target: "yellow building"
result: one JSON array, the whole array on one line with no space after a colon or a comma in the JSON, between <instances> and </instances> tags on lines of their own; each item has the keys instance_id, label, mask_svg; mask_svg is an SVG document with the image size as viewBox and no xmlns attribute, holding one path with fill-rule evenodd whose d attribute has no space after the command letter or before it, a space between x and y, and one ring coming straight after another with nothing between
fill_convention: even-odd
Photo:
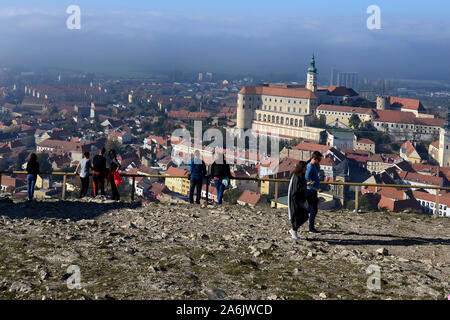
<instances>
[{"instance_id":1,"label":"yellow building","mask_svg":"<svg viewBox=\"0 0 450 320\"><path fill-rule=\"evenodd\" d=\"M369 108L364 108L347 106L335 105L326 105L322 104L317 107L316 114L318 117L325 118L326 124L330 126L349 127L349 120L352 115L355 114L358 116L361 122L372 122L376 115L373 109Z\"/></svg>"},{"instance_id":2,"label":"yellow building","mask_svg":"<svg viewBox=\"0 0 450 320\"><path fill-rule=\"evenodd\" d=\"M354 142L354 150L362 150L371 152L373 155L375 152L375 142L369 139L366 139L362 138L364 139L359 139Z\"/></svg>"},{"instance_id":3,"label":"yellow building","mask_svg":"<svg viewBox=\"0 0 450 320\"><path fill-rule=\"evenodd\" d=\"M403 159L412 163L420 163L422 159L412 143L409 140L404 143L403 144L400 149L400 155Z\"/></svg>"},{"instance_id":4,"label":"yellow building","mask_svg":"<svg viewBox=\"0 0 450 320\"><path fill-rule=\"evenodd\" d=\"M181 194L186 196L189 195L190 183L188 179L180 178L166 178L165 180L165 184L170 191ZM175 176L186 176L190 173L187 170L181 169L175 167L171 167L167 170L166 174L168 175Z\"/></svg>"}]
</instances>

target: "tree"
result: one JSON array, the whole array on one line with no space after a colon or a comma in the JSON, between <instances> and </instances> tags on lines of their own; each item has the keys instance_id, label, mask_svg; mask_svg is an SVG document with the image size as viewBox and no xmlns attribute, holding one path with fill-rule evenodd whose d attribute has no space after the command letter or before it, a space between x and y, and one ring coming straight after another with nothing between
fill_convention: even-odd
<instances>
[{"instance_id":1,"label":"tree","mask_svg":"<svg viewBox=\"0 0 450 320\"><path fill-rule=\"evenodd\" d=\"M52 172L53 170L52 166L50 162L49 157L46 153L40 153L36 155L39 163L40 171L43 172Z\"/></svg>"},{"instance_id":2,"label":"tree","mask_svg":"<svg viewBox=\"0 0 450 320\"><path fill-rule=\"evenodd\" d=\"M324 130L320 132L319 144L326 145L327 143L328 134L326 134L328 133Z\"/></svg>"},{"instance_id":3,"label":"tree","mask_svg":"<svg viewBox=\"0 0 450 320\"><path fill-rule=\"evenodd\" d=\"M20 153L19 154L16 161L15 167L14 169L19 171L23 170L22 167L22 165L26 162L28 153L25 151L24 151Z\"/></svg>"},{"instance_id":4,"label":"tree","mask_svg":"<svg viewBox=\"0 0 450 320\"><path fill-rule=\"evenodd\" d=\"M124 147L119 141L115 140L108 139L105 143L105 148L107 151L111 150L115 150L117 154L121 154L125 151Z\"/></svg>"},{"instance_id":5,"label":"tree","mask_svg":"<svg viewBox=\"0 0 450 320\"><path fill-rule=\"evenodd\" d=\"M323 117L313 116L311 120L310 125L313 127L322 128L326 128L326 121Z\"/></svg>"},{"instance_id":6,"label":"tree","mask_svg":"<svg viewBox=\"0 0 450 320\"><path fill-rule=\"evenodd\" d=\"M354 129L358 129L361 123L360 117L355 114L352 114L352 115L349 120L349 124L351 128L352 126Z\"/></svg>"}]
</instances>

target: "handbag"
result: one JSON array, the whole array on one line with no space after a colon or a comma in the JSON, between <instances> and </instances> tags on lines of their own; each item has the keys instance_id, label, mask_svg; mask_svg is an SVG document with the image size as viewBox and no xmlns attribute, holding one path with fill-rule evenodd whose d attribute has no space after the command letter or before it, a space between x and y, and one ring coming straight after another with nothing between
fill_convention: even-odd
<instances>
[{"instance_id":1,"label":"handbag","mask_svg":"<svg viewBox=\"0 0 450 320\"><path fill-rule=\"evenodd\" d=\"M229 184L229 178L228 177L224 177L226 178L222 179L222 183L226 188Z\"/></svg>"},{"instance_id":2,"label":"handbag","mask_svg":"<svg viewBox=\"0 0 450 320\"><path fill-rule=\"evenodd\" d=\"M117 187L120 183L124 182L123 181L122 177L121 177L119 172L115 171L116 172L112 173L114 177L114 181Z\"/></svg>"}]
</instances>

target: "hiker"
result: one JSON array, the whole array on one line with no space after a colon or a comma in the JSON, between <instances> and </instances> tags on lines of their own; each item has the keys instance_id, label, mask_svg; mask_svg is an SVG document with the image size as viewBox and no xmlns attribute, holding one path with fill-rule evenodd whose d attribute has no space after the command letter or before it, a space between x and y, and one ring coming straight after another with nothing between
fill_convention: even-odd
<instances>
[{"instance_id":1,"label":"hiker","mask_svg":"<svg viewBox=\"0 0 450 320\"><path fill-rule=\"evenodd\" d=\"M31 153L29 157L29 161L28 161L26 169L27 171L27 200L29 201L33 200L34 192L35 185L37 180L37 176L40 172L39 166L39 162L37 160L37 156L35 153Z\"/></svg>"},{"instance_id":2,"label":"hiker","mask_svg":"<svg viewBox=\"0 0 450 320\"><path fill-rule=\"evenodd\" d=\"M320 162L323 156L320 152L317 151L313 152L310 162L307 165L305 176L307 183L307 190L306 194L307 198L309 215L309 233L320 233L315 228L314 224L316 215L318 211L318 202L319 204L318 196L318 192L322 192L322 189L320 187L320 179L319 174L320 166Z\"/></svg>"},{"instance_id":3,"label":"hiker","mask_svg":"<svg viewBox=\"0 0 450 320\"><path fill-rule=\"evenodd\" d=\"M200 204L203 180L206 174L206 166L203 160L201 159L199 150L194 151L194 158L191 159L190 166L190 171L189 178L190 182L189 203L193 204L194 190L196 188L196 204Z\"/></svg>"},{"instance_id":4,"label":"hiker","mask_svg":"<svg viewBox=\"0 0 450 320\"><path fill-rule=\"evenodd\" d=\"M115 179L116 175L118 174L121 167L121 166L118 160L117 161L117 156L115 150L111 149L108 154L109 158L109 162L110 170L108 177L111 184L112 196L112 200L120 201L120 197L119 193Z\"/></svg>"},{"instance_id":5,"label":"hiker","mask_svg":"<svg viewBox=\"0 0 450 320\"><path fill-rule=\"evenodd\" d=\"M307 163L304 161L299 161L296 166L292 175L289 186L288 191L288 208L289 218L292 225L292 229L288 230L293 239L299 240L297 232L300 226L304 224L308 219L309 213L308 215L306 196L307 185L313 185L314 182L306 182L305 175L307 167Z\"/></svg>"},{"instance_id":6,"label":"hiker","mask_svg":"<svg viewBox=\"0 0 450 320\"><path fill-rule=\"evenodd\" d=\"M230 179L231 178L230 165L226 163L223 153L217 153L216 159L212 165L211 165L209 177L213 177L215 187L217 191L217 204L220 205L222 204L222 200L225 188L229 185Z\"/></svg>"},{"instance_id":7,"label":"hiker","mask_svg":"<svg viewBox=\"0 0 450 320\"><path fill-rule=\"evenodd\" d=\"M92 170L92 165L90 159L89 160L90 154L89 152L83 152L83 157L78 165L75 170L75 174L77 174L79 170L80 170L79 174L81 182L81 188L79 197L80 199L86 196L88 191L89 185L89 172L91 168Z\"/></svg>"},{"instance_id":8,"label":"hiker","mask_svg":"<svg viewBox=\"0 0 450 320\"><path fill-rule=\"evenodd\" d=\"M95 198L98 194L99 187L101 191L101 195L105 196L104 181L105 178L107 174L106 160L104 156L105 152L106 152L105 148L102 148L99 154L94 156L93 160L92 161L92 167L93 173L92 171L93 181L93 190L94 196Z\"/></svg>"}]
</instances>

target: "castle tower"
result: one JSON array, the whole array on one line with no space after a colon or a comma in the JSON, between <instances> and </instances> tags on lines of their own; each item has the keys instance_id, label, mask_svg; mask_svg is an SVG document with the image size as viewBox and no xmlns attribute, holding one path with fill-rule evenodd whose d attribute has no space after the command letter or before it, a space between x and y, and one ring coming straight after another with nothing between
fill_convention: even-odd
<instances>
[{"instance_id":1,"label":"castle tower","mask_svg":"<svg viewBox=\"0 0 450 320\"><path fill-rule=\"evenodd\" d=\"M388 110L390 107L390 98L391 97L382 95L383 96L377 96L376 103L376 108L379 110Z\"/></svg>"},{"instance_id":2,"label":"castle tower","mask_svg":"<svg viewBox=\"0 0 450 320\"><path fill-rule=\"evenodd\" d=\"M317 90L317 69L315 65L315 59L313 54L310 64L310 67L308 68L307 77L306 88L312 91L312 92L316 92Z\"/></svg>"},{"instance_id":3,"label":"castle tower","mask_svg":"<svg viewBox=\"0 0 450 320\"><path fill-rule=\"evenodd\" d=\"M448 112L446 121L443 126L440 130L439 145L439 165L442 166L450 166L450 112Z\"/></svg>"},{"instance_id":4,"label":"castle tower","mask_svg":"<svg viewBox=\"0 0 450 320\"><path fill-rule=\"evenodd\" d=\"M249 102L244 100L244 96L246 96L245 91L241 94L242 90L241 91L238 95L237 110L237 128L240 129L247 129L251 128L252 124L253 114L253 109L250 103Z\"/></svg>"}]
</instances>

